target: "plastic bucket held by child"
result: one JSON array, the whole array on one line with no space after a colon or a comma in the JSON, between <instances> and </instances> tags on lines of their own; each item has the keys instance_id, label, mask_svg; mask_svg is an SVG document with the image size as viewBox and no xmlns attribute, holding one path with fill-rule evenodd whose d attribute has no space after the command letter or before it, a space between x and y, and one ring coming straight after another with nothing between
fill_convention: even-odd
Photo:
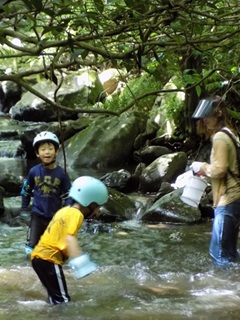
<instances>
[{"instance_id":1,"label":"plastic bucket held by child","mask_svg":"<svg viewBox=\"0 0 240 320\"><path fill-rule=\"evenodd\" d=\"M180 198L183 202L189 205L194 207L198 207L199 203L204 192L207 186L207 182L202 178L195 176L191 176L193 177L189 177L189 178L186 185Z\"/></svg>"}]
</instances>

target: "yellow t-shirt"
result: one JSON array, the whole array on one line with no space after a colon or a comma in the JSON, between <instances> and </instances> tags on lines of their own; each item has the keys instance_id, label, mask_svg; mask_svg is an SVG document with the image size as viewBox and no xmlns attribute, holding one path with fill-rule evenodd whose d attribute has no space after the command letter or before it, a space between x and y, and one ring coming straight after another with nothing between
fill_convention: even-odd
<instances>
[{"instance_id":1,"label":"yellow t-shirt","mask_svg":"<svg viewBox=\"0 0 240 320\"><path fill-rule=\"evenodd\" d=\"M68 258L67 251L67 244L66 239L67 235L77 236L77 233L83 222L84 218L83 214L77 209L69 206L60 209L53 217L37 245L35 247L31 255L31 259L37 257L47 261L62 265Z\"/></svg>"}]
</instances>

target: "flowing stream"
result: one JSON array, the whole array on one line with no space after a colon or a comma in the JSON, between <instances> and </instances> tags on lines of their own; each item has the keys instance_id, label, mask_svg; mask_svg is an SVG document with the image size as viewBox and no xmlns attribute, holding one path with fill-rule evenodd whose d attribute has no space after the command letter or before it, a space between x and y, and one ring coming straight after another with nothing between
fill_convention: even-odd
<instances>
[{"instance_id":1,"label":"flowing stream","mask_svg":"<svg viewBox=\"0 0 240 320\"><path fill-rule=\"evenodd\" d=\"M112 224L85 224L79 233L79 241L84 251L89 253L92 260L98 263L99 268L96 272L81 280L75 280L67 266L64 267L69 291L72 301L66 305L50 306L45 302L46 293L31 267L30 262L24 257L24 246L26 235L26 227L12 228L6 225L0 225L1 245L0 278L0 319L25 319L51 319L66 320L70 319L93 320L152 320L217 319L240 320L240 269L238 265L225 269L221 269L214 267L208 255L208 250L211 228L211 223L190 226L161 224L157 225L145 225L134 219L124 223Z\"/></svg>"}]
</instances>

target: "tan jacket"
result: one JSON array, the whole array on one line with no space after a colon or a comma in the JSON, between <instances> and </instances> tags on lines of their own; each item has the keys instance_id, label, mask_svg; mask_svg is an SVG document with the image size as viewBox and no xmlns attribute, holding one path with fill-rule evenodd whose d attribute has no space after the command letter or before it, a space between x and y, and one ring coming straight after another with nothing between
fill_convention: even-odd
<instances>
[{"instance_id":1,"label":"tan jacket","mask_svg":"<svg viewBox=\"0 0 240 320\"><path fill-rule=\"evenodd\" d=\"M210 159L210 164L206 163L202 163L201 169L205 174L206 176L211 178L212 189L213 195L213 206L223 206L232 202L240 198L240 178L238 179L236 175L238 174L237 165L237 155L235 147L233 143L230 138L223 132L219 131L213 136L212 143L212 147ZM232 171L233 175L230 173Z\"/></svg>"}]
</instances>

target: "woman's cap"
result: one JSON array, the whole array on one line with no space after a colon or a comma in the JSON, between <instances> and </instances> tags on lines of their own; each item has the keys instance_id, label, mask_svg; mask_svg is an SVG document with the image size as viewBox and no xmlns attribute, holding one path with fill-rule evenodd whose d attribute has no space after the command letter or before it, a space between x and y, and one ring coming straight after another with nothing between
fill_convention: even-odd
<instances>
[{"instance_id":1,"label":"woman's cap","mask_svg":"<svg viewBox=\"0 0 240 320\"><path fill-rule=\"evenodd\" d=\"M209 117L213 115L216 109L221 102L221 98L219 97L214 97L216 98L211 98L201 99L198 104L192 116L192 118L198 119L205 118Z\"/></svg>"}]
</instances>

